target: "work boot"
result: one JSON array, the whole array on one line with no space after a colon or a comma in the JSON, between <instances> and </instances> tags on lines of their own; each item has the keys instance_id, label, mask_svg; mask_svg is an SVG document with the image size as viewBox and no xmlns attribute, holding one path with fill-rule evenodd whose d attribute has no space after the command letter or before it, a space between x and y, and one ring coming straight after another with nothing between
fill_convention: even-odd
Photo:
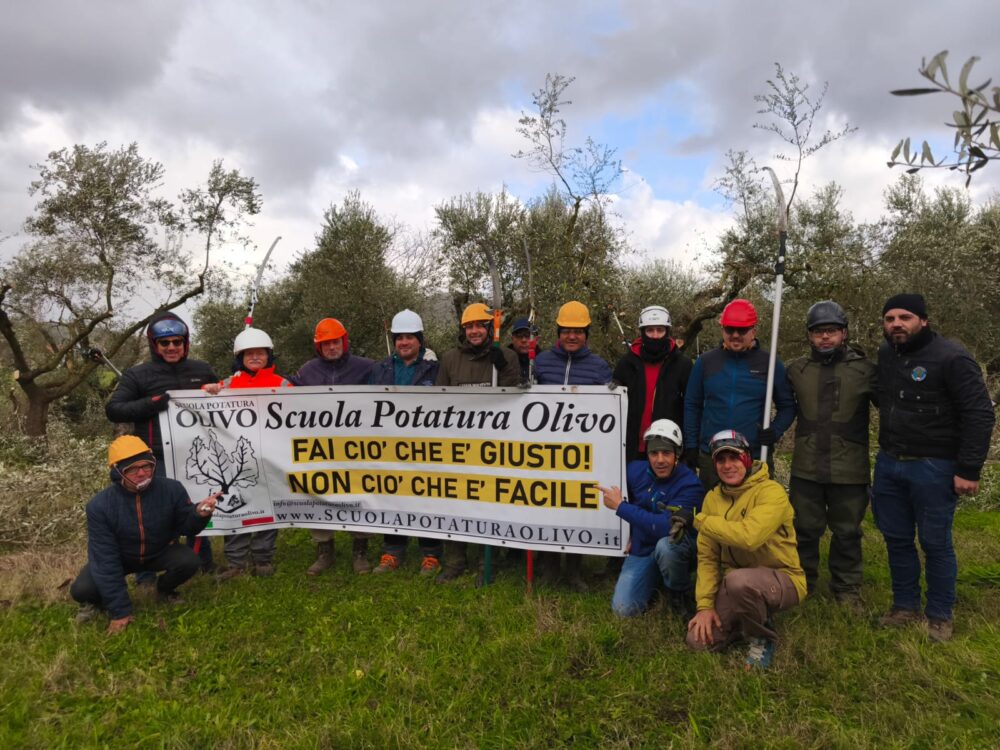
<instances>
[{"instance_id":1,"label":"work boot","mask_svg":"<svg viewBox=\"0 0 1000 750\"><path fill-rule=\"evenodd\" d=\"M425 555L421 563L420 572L420 576L427 577L435 576L441 569L441 564L438 558L432 555Z\"/></svg>"},{"instance_id":2,"label":"work boot","mask_svg":"<svg viewBox=\"0 0 1000 750\"><path fill-rule=\"evenodd\" d=\"M559 553L547 552L534 552L534 573L535 581L541 585L554 585L558 580L560 573L560 562Z\"/></svg>"},{"instance_id":3,"label":"work boot","mask_svg":"<svg viewBox=\"0 0 1000 750\"><path fill-rule=\"evenodd\" d=\"M166 604L172 606L179 606L185 604L185 601L179 593L175 591L163 591L157 590L157 601L162 604Z\"/></svg>"},{"instance_id":4,"label":"work boot","mask_svg":"<svg viewBox=\"0 0 1000 750\"><path fill-rule=\"evenodd\" d=\"M312 576L317 576L332 567L334 560L334 544L332 540L330 541L317 543L317 557L315 561L306 571L307 575Z\"/></svg>"},{"instance_id":5,"label":"work boot","mask_svg":"<svg viewBox=\"0 0 1000 750\"><path fill-rule=\"evenodd\" d=\"M230 564L227 568L216 576L216 581L223 582L246 575L249 571L248 565Z\"/></svg>"},{"instance_id":6,"label":"work boot","mask_svg":"<svg viewBox=\"0 0 1000 750\"><path fill-rule=\"evenodd\" d=\"M901 608L893 607L890 612L883 616L879 620L879 625L883 627L902 627L913 624L923 623L924 619L923 614L915 610L910 610Z\"/></svg>"},{"instance_id":7,"label":"work boot","mask_svg":"<svg viewBox=\"0 0 1000 750\"><path fill-rule=\"evenodd\" d=\"M837 603L847 609L855 616L860 616L864 614L864 604L859 592L855 591L845 591L843 592L834 592L834 598Z\"/></svg>"},{"instance_id":8,"label":"work boot","mask_svg":"<svg viewBox=\"0 0 1000 750\"><path fill-rule=\"evenodd\" d=\"M443 568L435 580L438 584L450 583L463 575L466 569L467 563L466 544L462 542L444 542Z\"/></svg>"},{"instance_id":9,"label":"work boot","mask_svg":"<svg viewBox=\"0 0 1000 750\"><path fill-rule=\"evenodd\" d=\"M952 640L953 634L953 620L943 620L935 618L927 618L927 628L929 639L933 642L941 643Z\"/></svg>"},{"instance_id":10,"label":"work boot","mask_svg":"<svg viewBox=\"0 0 1000 750\"><path fill-rule=\"evenodd\" d=\"M375 574L381 574L393 572L399 567L400 561L398 557L388 553L386 553L381 556L379 565L372 571Z\"/></svg>"},{"instance_id":11,"label":"work boot","mask_svg":"<svg viewBox=\"0 0 1000 750\"><path fill-rule=\"evenodd\" d=\"M90 603L81 603L74 620L78 624L84 624L91 621L97 617L101 610L94 604Z\"/></svg>"},{"instance_id":12,"label":"work boot","mask_svg":"<svg viewBox=\"0 0 1000 750\"><path fill-rule=\"evenodd\" d=\"M356 574L361 575L370 573L373 570L371 564L367 558L368 542L368 538L353 538L353 569Z\"/></svg>"},{"instance_id":13,"label":"work boot","mask_svg":"<svg viewBox=\"0 0 1000 750\"><path fill-rule=\"evenodd\" d=\"M253 576L264 578L272 577L275 572L274 564L267 562L264 563L256 563L253 570Z\"/></svg>"}]
</instances>

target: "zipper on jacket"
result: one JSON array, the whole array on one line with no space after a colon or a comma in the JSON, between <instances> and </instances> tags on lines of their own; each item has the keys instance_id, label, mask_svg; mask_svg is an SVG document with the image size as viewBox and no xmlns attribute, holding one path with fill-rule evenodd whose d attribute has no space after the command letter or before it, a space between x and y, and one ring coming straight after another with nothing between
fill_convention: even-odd
<instances>
[{"instance_id":1,"label":"zipper on jacket","mask_svg":"<svg viewBox=\"0 0 1000 750\"><path fill-rule=\"evenodd\" d=\"M144 557L145 545L144 525L143 522L141 506L141 496L137 493L135 496L135 500L139 533L140 540L139 549L139 559L141 563Z\"/></svg>"},{"instance_id":2,"label":"zipper on jacket","mask_svg":"<svg viewBox=\"0 0 1000 750\"><path fill-rule=\"evenodd\" d=\"M569 380L570 372L572 361L572 356L567 353L567 362L564 373L564 386L569 385Z\"/></svg>"}]
</instances>

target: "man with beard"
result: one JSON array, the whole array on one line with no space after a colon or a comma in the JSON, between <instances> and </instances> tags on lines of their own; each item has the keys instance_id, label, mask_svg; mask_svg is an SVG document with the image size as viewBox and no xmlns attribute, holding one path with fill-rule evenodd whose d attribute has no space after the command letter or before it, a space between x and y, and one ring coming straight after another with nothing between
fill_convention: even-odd
<instances>
[{"instance_id":1,"label":"man with beard","mask_svg":"<svg viewBox=\"0 0 1000 750\"><path fill-rule=\"evenodd\" d=\"M977 493L981 469L986 457L996 416L979 365L964 347L930 330L926 303L921 294L895 294L884 304L882 320L885 339L878 352L878 389L880 410L879 451L877 455L873 491L873 514L886 543L893 593L892 609L879 621L883 626L895 627L924 622L932 642L950 641L953 635L953 608L956 598L957 562L952 542L952 521L958 497ZM926 607L921 614L920 560L914 541L914 529L925 557Z\"/></svg>"},{"instance_id":2,"label":"man with beard","mask_svg":"<svg viewBox=\"0 0 1000 750\"><path fill-rule=\"evenodd\" d=\"M828 300L813 304L807 312L806 327L811 353L790 363L787 372L797 403L798 416L791 470L790 499L795 512L794 519L800 562L805 574L809 593L817 588L820 560L819 543L827 527L832 531L828 565L831 577L830 588L835 598L857 610L861 605L862 565L862 522L868 502L868 486L870 481L869 444L869 404L876 401L875 367L861 351L848 345L848 321L843 309L835 302Z\"/></svg>"}]
</instances>

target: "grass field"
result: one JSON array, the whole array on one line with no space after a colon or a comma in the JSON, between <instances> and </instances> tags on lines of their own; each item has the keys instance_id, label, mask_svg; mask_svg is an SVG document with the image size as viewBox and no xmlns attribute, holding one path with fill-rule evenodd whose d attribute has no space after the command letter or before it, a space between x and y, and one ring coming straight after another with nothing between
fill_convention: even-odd
<instances>
[{"instance_id":1,"label":"grass field","mask_svg":"<svg viewBox=\"0 0 1000 750\"><path fill-rule=\"evenodd\" d=\"M887 571L881 538L866 522L866 592L871 611L859 619L822 594L778 618L783 637L773 669L763 674L744 674L741 651L721 656L689 653L683 644L684 623L658 605L642 617L622 622L609 612L612 583L599 584L589 596L552 588L525 595L520 568L504 568L494 586L476 590L471 575L454 587L441 587L417 576L415 555L393 575L356 577L348 572L349 556L340 553L335 572L313 580L302 575L314 552L305 531L281 532L276 577L238 579L221 585L202 575L184 588L186 605L139 604L136 623L119 637L104 636L104 620L77 627L65 590L57 588L82 562L80 549L29 552L0 557L0 747L343 748L589 747L612 748L718 747L790 748L997 747L1000 742L1000 513L970 509L957 514L956 537L962 571L956 637L950 644L932 645L918 628L893 633L872 628L871 620L889 605ZM338 540L338 552L349 548L347 537Z\"/></svg>"}]
</instances>

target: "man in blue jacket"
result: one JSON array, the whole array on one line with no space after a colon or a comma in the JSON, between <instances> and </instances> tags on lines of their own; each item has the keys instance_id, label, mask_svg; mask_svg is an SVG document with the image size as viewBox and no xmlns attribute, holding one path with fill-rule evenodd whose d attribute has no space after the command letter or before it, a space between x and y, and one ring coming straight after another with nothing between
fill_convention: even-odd
<instances>
[{"instance_id":1,"label":"man in blue jacket","mask_svg":"<svg viewBox=\"0 0 1000 750\"><path fill-rule=\"evenodd\" d=\"M614 591L611 609L621 617L636 616L645 610L660 580L666 588L670 608L675 613L689 617L694 614L693 577L697 562L695 536L681 525L671 535L673 514L685 510L692 516L700 510L705 491L692 470L680 462L683 440L680 428L672 420L663 419L654 421L643 436L647 459L631 461L627 467L627 479L630 501L624 501L620 487L601 487L604 504L631 525L631 536L628 556L625 560Z\"/></svg>"},{"instance_id":2,"label":"man in blue jacket","mask_svg":"<svg viewBox=\"0 0 1000 750\"><path fill-rule=\"evenodd\" d=\"M394 351L392 355L374 365L368 382L372 385L413 386L434 386L439 366L435 353L425 346L422 320L416 312L406 309L396 314L392 319L390 330L393 339ZM379 565L374 568L373 573L383 574L395 571L401 562L407 546L408 536L385 534ZM420 575L429 577L437 574L441 567L440 561L443 553L442 540L420 537L418 542L422 557Z\"/></svg>"},{"instance_id":3,"label":"man in blue jacket","mask_svg":"<svg viewBox=\"0 0 1000 750\"><path fill-rule=\"evenodd\" d=\"M590 351L587 345L591 320L588 308L580 301L570 301L561 306L556 317L557 341L549 350L539 353L535 360L535 382L539 385L607 385L611 380L611 368L605 360ZM583 594L590 589L582 574L582 555L566 554L566 577L571 588ZM558 577L559 559L557 553L537 553L538 567L542 580Z\"/></svg>"},{"instance_id":4,"label":"man in blue jacket","mask_svg":"<svg viewBox=\"0 0 1000 750\"><path fill-rule=\"evenodd\" d=\"M777 413L766 430L762 428L769 360L768 352L760 348L756 337L758 316L752 303L744 299L735 299L725 307L720 318L723 336L722 345L701 355L694 364L688 381L684 405L685 462L692 468L697 467L705 489L709 490L719 482L708 448L712 436L725 429L733 429L745 436L750 443L753 458L760 458L761 446L772 448L794 421L795 401L782 361L775 359L773 401Z\"/></svg>"},{"instance_id":5,"label":"man in blue jacket","mask_svg":"<svg viewBox=\"0 0 1000 750\"><path fill-rule=\"evenodd\" d=\"M123 631L133 620L132 607L125 576L134 572L162 573L155 582L160 600L176 600L176 588L196 573L199 566L198 554L186 546L171 542L182 533L194 537L204 529L214 510L219 492L194 505L180 482L166 477L154 477L156 460L148 446L138 436L126 435L116 439L109 447L108 460L113 483L93 497L86 506L88 538L88 561L70 587L70 595L81 605L77 620L83 622L92 619L101 608L111 617L107 632L111 634Z\"/></svg>"}]
</instances>

